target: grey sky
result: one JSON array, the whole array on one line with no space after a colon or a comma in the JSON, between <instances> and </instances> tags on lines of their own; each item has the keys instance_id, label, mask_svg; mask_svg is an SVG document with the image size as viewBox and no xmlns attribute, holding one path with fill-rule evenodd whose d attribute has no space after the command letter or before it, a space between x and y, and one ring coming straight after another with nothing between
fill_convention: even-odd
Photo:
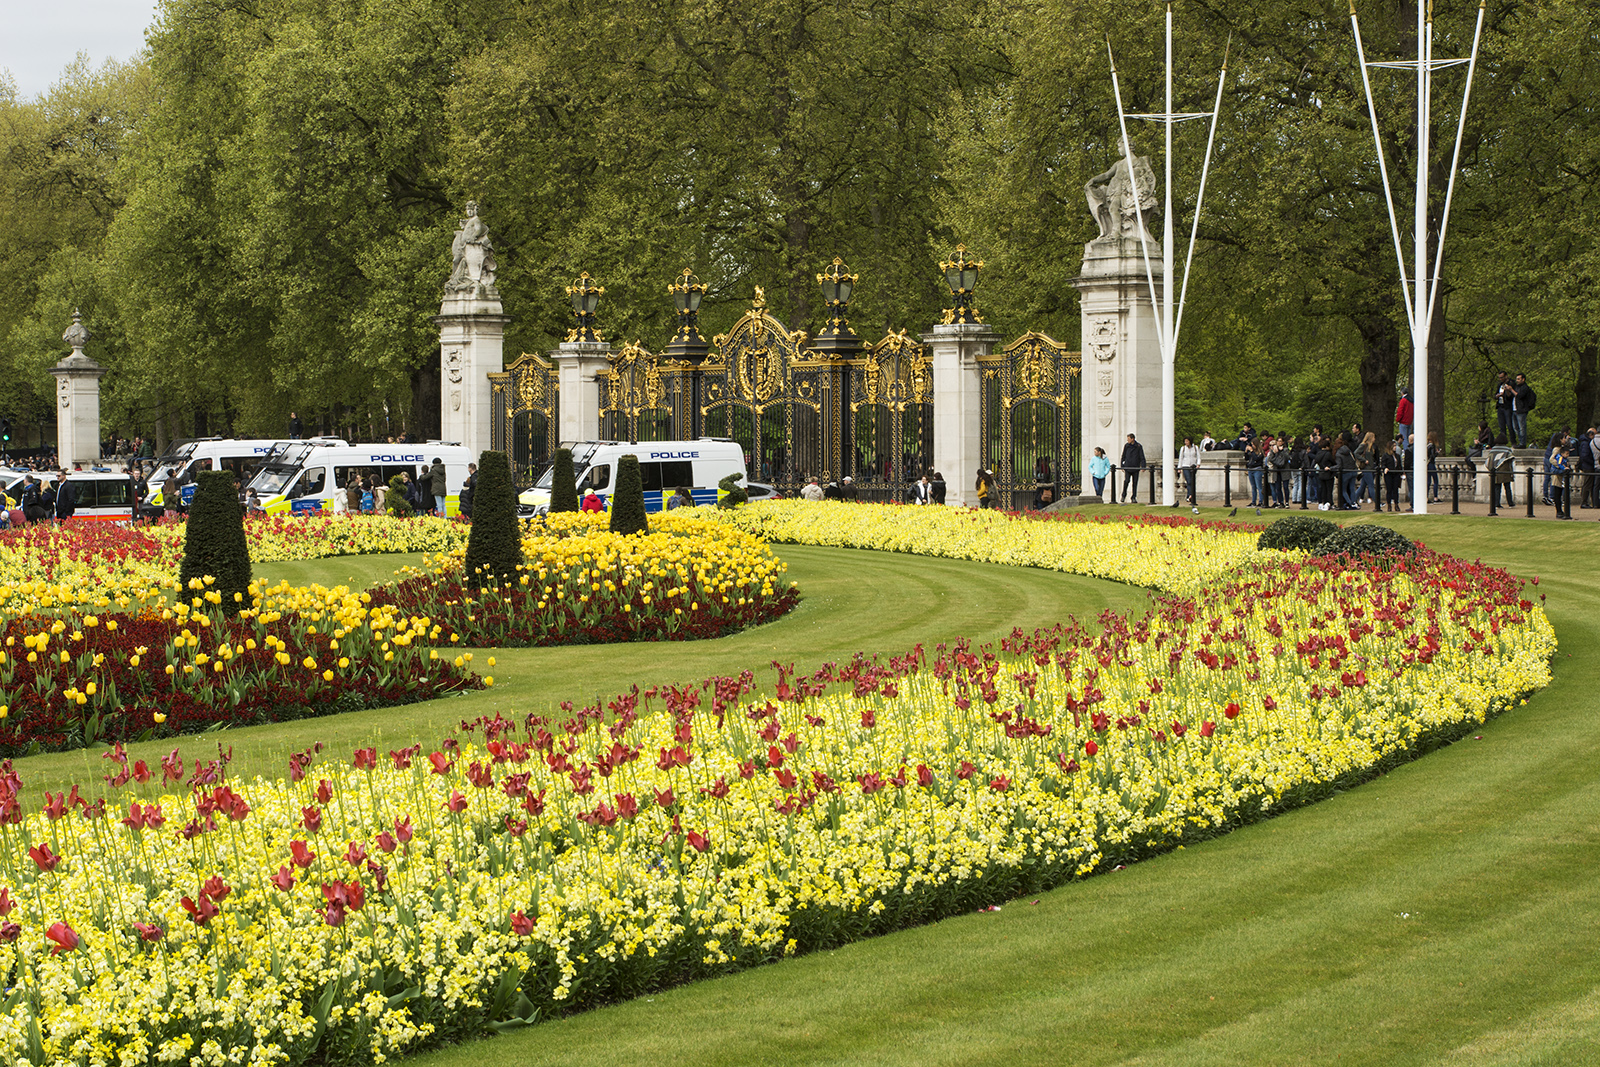
<instances>
[{"instance_id":1,"label":"grey sky","mask_svg":"<svg viewBox=\"0 0 1600 1067\"><path fill-rule=\"evenodd\" d=\"M156 0L0 0L0 68L8 69L22 99L29 99L48 89L79 51L86 52L95 67L110 58L126 61L144 46L144 29L154 21Z\"/></svg>"}]
</instances>

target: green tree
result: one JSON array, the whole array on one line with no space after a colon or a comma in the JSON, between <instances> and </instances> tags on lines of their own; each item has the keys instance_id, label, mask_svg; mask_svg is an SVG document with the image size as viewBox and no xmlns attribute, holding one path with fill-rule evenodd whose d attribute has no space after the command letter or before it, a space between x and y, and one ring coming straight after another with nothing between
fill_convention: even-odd
<instances>
[{"instance_id":1,"label":"green tree","mask_svg":"<svg viewBox=\"0 0 1600 1067\"><path fill-rule=\"evenodd\" d=\"M637 455L627 454L619 458L617 473L617 486L611 501L610 531L623 534L648 533L648 526L641 472Z\"/></svg>"},{"instance_id":2,"label":"green tree","mask_svg":"<svg viewBox=\"0 0 1600 1067\"><path fill-rule=\"evenodd\" d=\"M551 495L548 509L550 513L579 511L580 505L576 489L576 479L571 449L558 448L554 455L551 476Z\"/></svg>"},{"instance_id":3,"label":"green tree","mask_svg":"<svg viewBox=\"0 0 1600 1067\"><path fill-rule=\"evenodd\" d=\"M249 587L252 575L251 561L243 527L243 508L239 501L237 482L231 470L200 471L196 476L196 489L185 528L184 553L177 578L184 596L198 595L190 591L190 582L212 578L215 583L205 588L220 594L222 613L231 617L249 605Z\"/></svg>"},{"instance_id":4,"label":"green tree","mask_svg":"<svg viewBox=\"0 0 1600 1067\"><path fill-rule=\"evenodd\" d=\"M524 561L520 525L516 512L516 496L508 458L504 452L486 451L480 454L478 486L474 498L474 512L464 566L465 579L469 585L485 582L500 584L514 582Z\"/></svg>"}]
</instances>

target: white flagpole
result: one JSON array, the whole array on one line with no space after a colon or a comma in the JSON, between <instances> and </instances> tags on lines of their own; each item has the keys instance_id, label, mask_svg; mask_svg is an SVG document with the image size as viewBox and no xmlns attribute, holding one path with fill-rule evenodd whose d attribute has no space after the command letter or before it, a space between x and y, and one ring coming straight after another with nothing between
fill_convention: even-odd
<instances>
[{"instance_id":1,"label":"white flagpole","mask_svg":"<svg viewBox=\"0 0 1600 1067\"><path fill-rule=\"evenodd\" d=\"M1172 0L1167 0L1165 7L1166 64L1165 87L1165 199L1162 242L1163 285L1162 294L1162 505L1169 507L1176 505L1175 426L1175 360L1173 247L1174 243L1173 200L1173 23Z\"/></svg>"}]
</instances>

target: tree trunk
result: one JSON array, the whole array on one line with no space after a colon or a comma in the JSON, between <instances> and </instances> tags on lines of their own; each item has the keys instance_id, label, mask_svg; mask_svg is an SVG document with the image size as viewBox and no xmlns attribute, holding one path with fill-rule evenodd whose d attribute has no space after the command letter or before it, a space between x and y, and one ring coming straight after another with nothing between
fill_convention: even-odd
<instances>
[{"instance_id":1,"label":"tree trunk","mask_svg":"<svg viewBox=\"0 0 1600 1067\"><path fill-rule=\"evenodd\" d=\"M209 434L207 413L201 409L196 409L193 414L193 437L198 438L206 437Z\"/></svg>"},{"instance_id":2,"label":"tree trunk","mask_svg":"<svg viewBox=\"0 0 1600 1067\"><path fill-rule=\"evenodd\" d=\"M1393 319L1380 307L1375 307L1367 314L1356 317L1355 323L1363 339L1363 354L1359 367L1362 386L1362 425L1365 430L1375 432L1380 446L1386 444L1393 432L1393 416L1396 405L1396 376L1399 365L1400 334Z\"/></svg>"},{"instance_id":3,"label":"tree trunk","mask_svg":"<svg viewBox=\"0 0 1600 1067\"><path fill-rule=\"evenodd\" d=\"M1576 377L1574 389L1574 420L1572 426L1573 433L1580 435L1585 429L1595 426L1597 415L1597 404L1600 400L1600 344L1591 342L1576 349Z\"/></svg>"},{"instance_id":4,"label":"tree trunk","mask_svg":"<svg viewBox=\"0 0 1600 1067\"><path fill-rule=\"evenodd\" d=\"M442 437L442 418L441 399L442 395L440 351L434 348L427 360L411 373L412 401L409 424L410 430L420 442Z\"/></svg>"}]
</instances>

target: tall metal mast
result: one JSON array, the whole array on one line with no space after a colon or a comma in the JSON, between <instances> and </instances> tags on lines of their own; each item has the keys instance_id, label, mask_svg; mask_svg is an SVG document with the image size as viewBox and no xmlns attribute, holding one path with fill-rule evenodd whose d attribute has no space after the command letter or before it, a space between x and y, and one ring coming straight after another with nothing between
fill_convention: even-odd
<instances>
[{"instance_id":1,"label":"tall metal mast","mask_svg":"<svg viewBox=\"0 0 1600 1067\"><path fill-rule=\"evenodd\" d=\"M1423 438L1412 454L1413 510L1419 514L1427 514L1427 462L1426 436L1429 418L1428 343L1439 287L1444 242L1459 165L1466 115L1486 11L1486 0L1480 0L1470 58L1435 60L1432 0L1418 0L1416 61L1370 62L1366 59L1355 2L1351 0L1350 15L1397 258L1413 348L1412 388L1415 426ZM1416 180L1413 227L1412 271L1408 281L1401 234L1368 72L1370 68L1415 69L1417 83ZM1438 242L1430 260L1427 237L1432 78L1433 70L1464 64L1468 65Z\"/></svg>"},{"instance_id":2,"label":"tall metal mast","mask_svg":"<svg viewBox=\"0 0 1600 1067\"><path fill-rule=\"evenodd\" d=\"M1134 202L1143 257L1152 303L1160 312L1157 332L1162 361L1162 504L1176 507L1177 499L1175 447L1175 354L1201 210L1227 71L1226 49L1212 112L1173 112L1173 19L1172 0L1165 0L1165 110L1161 113L1129 114L1123 111L1118 75L1108 39L1107 46L1124 156L1130 182L1135 183ZM1161 122L1164 126L1164 201L1161 252L1163 283L1159 292L1154 283L1148 238L1136 185L1134 159L1126 123L1127 118ZM1211 119L1181 286L1174 287L1173 133L1176 123L1205 118Z\"/></svg>"}]
</instances>

